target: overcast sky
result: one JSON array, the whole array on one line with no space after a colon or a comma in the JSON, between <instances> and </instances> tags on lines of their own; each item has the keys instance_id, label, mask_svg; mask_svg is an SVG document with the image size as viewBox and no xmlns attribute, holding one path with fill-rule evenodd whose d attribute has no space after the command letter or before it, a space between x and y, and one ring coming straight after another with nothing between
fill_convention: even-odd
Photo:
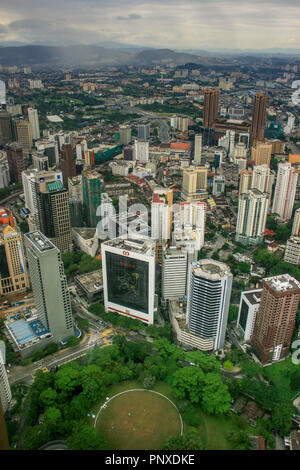
<instances>
[{"instance_id":1,"label":"overcast sky","mask_svg":"<svg viewBox=\"0 0 300 470\"><path fill-rule=\"evenodd\" d=\"M36 44L93 44L105 41L113 41L142 46L165 47L176 49L199 49L222 48L246 49L289 48L300 48L300 0L147 0L0 0L0 42L15 41Z\"/></svg>"}]
</instances>

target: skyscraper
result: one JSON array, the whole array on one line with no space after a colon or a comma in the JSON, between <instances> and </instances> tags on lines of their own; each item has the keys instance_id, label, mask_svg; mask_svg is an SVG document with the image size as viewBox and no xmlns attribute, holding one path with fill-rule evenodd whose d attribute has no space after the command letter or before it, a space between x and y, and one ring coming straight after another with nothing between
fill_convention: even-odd
<instances>
[{"instance_id":1,"label":"skyscraper","mask_svg":"<svg viewBox=\"0 0 300 470\"><path fill-rule=\"evenodd\" d=\"M21 233L14 227L8 224L9 225L0 225L0 275L1 273L0 281L0 293L1 295L25 291L29 288L29 283L23 250L23 247Z\"/></svg>"},{"instance_id":2,"label":"skyscraper","mask_svg":"<svg viewBox=\"0 0 300 470\"><path fill-rule=\"evenodd\" d=\"M272 144L267 142L256 142L256 144L252 147L251 154L251 160L255 162L253 163L256 165L261 165L266 164L269 168L271 159L272 151Z\"/></svg>"},{"instance_id":3,"label":"skyscraper","mask_svg":"<svg viewBox=\"0 0 300 470\"><path fill-rule=\"evenodd\" d=\"M12 396L8 379L5 367L6 360L5 349L5 343L2 341L0 341L0 407L2 403L2 407L3 411L4 414L7 410L12 397ZM1 434L1 429L0 432Z\"/></svg>"},{"instance_id":4,"label":"skyscraper","mask_svg":"<svg viewBox=\"0 0 300 470\"><path fill-rule=\"evenodd\" d=\"M198 200L202 200L206 198L207 194L207 175L208 171L206 167L189 167L183 169L182 197L186 201L190 202Z\"/></svg>"},{"instance_id":5,"label":"skyscraper","mask_svg":"<svg viewBox=\"0 0 300 470\"><path fill-rule=\"evenodd\" d=\"M300 208L295 211L291 235L293 236L300 237Z\"/></svg>"},{"instance_id":6,"label":"skyscraper","mask_svg":"<svg viewBox=\"0 0 300 470\"><path fill-rule=\"evenodd\" d=\"M286 163L279 163L278 167L276 184L275 188L274 197L272 208L272 213L278 214L282 220L288 220L291 218L293 209L296 191L298 176L294 169L290 163L284 162Z\"/></svg>"},{"instance_id":7,"label":"skyscraper","mask_svg":"<svg viewBox=\"0 0 300 470\"><path fill-rule=\"evenodd\" d=\"M162 298L165 300L184 298L186 291L187 263L187 253L183 251L179 248L175 246L165 247L162 254Z\"/></svg>"},{"instance_id":8,"label":"skyscraper","mask_svg":"<svg viewBox=\"0 0 300 470\"><path fill-rule=\"evenodd\" d=\"M150 124L148 123L140 123L142 124L138 124L138 140L148 140L150 137Z\"/></svg>"},{"instance_id":9,"label":"skyscraper","mask_svg":"<svg viewBox=\"0 0 300 470\"><path fill-rule=\"evenodd\" d=\"M83 205L83 214L85 223L89 227L96 227L100 217L96 215L97 209L101 203L101 184L100 175L94 170L84 170L82 173L82 183Z\"/></svg>"},{"instance_id":10,"label":"skyscraper","mask_svg":"<svg viewBox=\"0 0 300 470\"><path fill-rule=\"evenodd\" d=\"M264 138L265 125L266 115L266 110L268 99L267 95L264 93L256 93L254 100L252 116L252 121L250 135L250 147L257 141L262 141Z\"/></svg>"},{"instance_id":11,"label":"skyscraper","mask_svg":"<svg viewBox=\"0 0 300 470\"><path fill-rule=\"evenodd\" d=\"M218 115L219 103L219 93L220 95L219 89L208 89L204 91L204 108L203 127L207 128L211 128L214 127L214 123Z\"/></svg>"},{"instance_id":12,"label":"skyscraper","mask_svg":"<svg viewBox=\"0 0 300 470\"><path fill-rule=\"evenodd\" d=\"M34 298L38 316L43 325L51 331L55 341L60 342L65 340L74 335L74 331L70 296L59 249L46 237L40 231L36 231L25 234L25 242L30 276Z\"/></svg>"},{"instance_id":13,"label":"skyscraper","mask_svg":"<svg viewBox=\"0 0 300 470\"><path fill-rule=\"evenodd\" d=\"M232 275L228 266L223 263L209 259L204 259L197 262L190 263L188 270L187 291L187 300L186 321L187 327L191 333L196 335L203 340L201 349L206 350L214 350L223 349L225 340L226 329L227 325L232 283Z\"/></svg>"},{"instance_id":14,"label":"skyscraper","mask_svg":"<svg viewBox=\"0 0 300 470\"><path fill-rule=\"evenodd\" d=\"M21 146L23 150L25 156L27 156L30 152L32 148L33 143L32 140L32 132L30 122L24 119L20 119L15 121L16 134L16 138L18 142Z\"/></svg>"},{"instance_id":15,"label":"skyscraper","mask_svg":"<svg viewBox=\"0 0 300 470\"><path fill-rule=\"evenodd\" d=\"M148 162L149 158L149 141L147 140L135 140L134 147L135 156L135 160L139 161L140 162Z\"/></svg>"},{"instance_id":16,"label":"skyscraper","mask_svg":"<svg viewBox=\"0 0 300 470\"><path fill-rule=\"evenodd\" d=\"M129 239L126 235L101 243L104 299L105 311L112 312L138 319L148 324L153 324L154 318L155 269L155 242L148 238Z\"/></svg>"},{"instance_id":17,"label":"skyscraper","mask_svg":"<svg viewBox=\"0 0 300 470\"><path fill-rule=\"evenodd\" d=\"M248 245L255 245L261 243L263 240L269 205L269 201L270 197L267 193L263 193L256 189L250 189L247 193L243 193L240 195L236 230L236 241Z\"/></svg>"},{"instance_id":18,"label":"skyscraper","mask_svg":"<svg viewBox=\"0 0 300 470\"><path fill-rule=\"evenodd\" d=\"M201 134L197 134L196 136L195 134L194 147L194 164L199 165L201 165L202 145L202 136Z\"/></svg>"},{"instance_id":19,"label":"skyscraper","mask_svg":"<svg viewBox=\"0 0 300 470\"><path fill-rule=\"evenodd\" d=\"M242 170L240 173L239 193L239 195L244 194L242 193L247 193L251 187L252 181L253 170Z\"/></svg>"},{"instance_id":20,"label":"skyscraper","mask_svg":"<svg viewBox=\"0 0 300 470\"><path fill-rule=\"evenodd\" d=\"M40 134L39 119L37 109L33 108L28 108L28 119L30 123L31 126L32 136L33 139L36 140L40 138Z\"/></svg>"},{"instance_id":21,"label":"skyscraper","mask_svg":"<svg viewBox=\"0 0 300 470\"><path fill-rule=\"evenodd\" d=\"M295 324L295 320L300 298L300 283L288 274L276 276L263 279L263 288L260 305L257 313L251 342L254 352L263 364L267 364L287 357L289 352L291 340Z\"/></svg>"},{"instance_id":22,"label":"skyscraper","mask_svg":"<svg viewBox=\"0 0 300 470\"><path fill-rule=\"evenodd\" d=\"M122 125L121 124L119 129L120 135L120 144L124 145L128 145L130 143L131 139L131 130L130 126Z\"/></svg>"},{"instance_id":23,"label":"skyscraper","mask_svg":"<svg viewBox=\"0 0 300 470\"><path fill-rule=\"evenodd\" d=\"M262 192L268 193L271 198L273 185L274 184L275 176L274 174L266 164L262 165L254 166L252 175L251 188L252 189L257 189Z\"/></svg>"},{"instance_id":24,"label":"skyscraper","mask_svg":"<svg viewBox=\"0 0 300 470\"><path fill-rule=\"evenodd\" d=\"M68 178L76 176L76 166L75 155L72 144L63 144L61 149L60 164L60 168L62 172L64 185L67 186L68 184Z\"/></svg>"},{"instance_id":25,"label":"skyscraper","mask_svg":"<svg viewBox=\"0 0 300 470\"><path fill-rule=\"evenodd\" d=\"M20 144L15 142L6 147L8 164L9 168L11 183L22 183L22 173L25 169L24 155L23 150Z\"/></svg>"},{"instance_id":26,"label":"skyscraper","mask_svg":"<svg viewBox=\"0 0 300 470\"><path fill-rule=\"evenodd\" d=\"M12 140L12 134L11 121L10 116L8 112L3 110L0 110L0 136L2 136L2 144L5 145L11 142Z\"/></svg>"}]
</instances>

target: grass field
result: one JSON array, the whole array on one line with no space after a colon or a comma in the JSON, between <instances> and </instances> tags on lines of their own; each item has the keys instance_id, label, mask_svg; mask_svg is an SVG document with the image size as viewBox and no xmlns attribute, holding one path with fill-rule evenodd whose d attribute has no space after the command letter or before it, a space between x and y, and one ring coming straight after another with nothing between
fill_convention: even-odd
<instances>
[{"instance_id":1,"label":"grass field","mask_svg":"<svg viewBox=\"0 0 300 470\"><path fill-rule=\"evenodd\" d=\"M117 396L114 396L105 409L99 413L96 425L100 432L107 440L111 448L115 450L155 450L160 449L166 439L172 436L180 435L181 431L181 423L180 416L176 408L166 398L151 391L145 390L128 390Z\"/></svg>"},{"instance_id":2,"label":"grass field","mask_svg":"<svg viewBox=\"0 0 300 470\"><path fill-rule=\"evenodd\" d=\"M285 390L290 397L291 398L296 395L296 391L291 390L290 386L290 382L291 376L296 369L300 365L293 364L291 358L287 359L273 364L269 366L264 368L264 377L268 380L272 382L278 389Z\"/></svg>"},{"instance_id":3,"label":"grass field","mask_svg":"<svg viewBox=\"0 0 300 470\"><path fill-rule=\"evenodd\" d=\"M107 408L100 413L97 425L98 429L107 439L112 449L129 450L136 450L140 449L151 450L159 449L165 440L172 435L180 434L180 421L176 415L174 407L166 400L161 403L157 402L155 414L152 413L152 406L150 400L151 412L150 421L147 414L144 410L143 401L140 401L139 408L139 413L137 410L137 424L133 426L133 421L128 421L133 415L129 417L128 412L133 413L136 409L136 398L129 393L122 396L127 400L118 403L117 409L113 409ZM227 416L218 416L205 414L199 405L196 407L201 419L201 423L197 430L204 443L205 448L209 450L231 450L232 446L228 437L229 433L237 433L240 429L239 418L237 415ZM120 382L110 387L108 395L110 398L121 392L136 388L143 389L143 385L137 380ZM179 403L168 385L163 382L157 382L153 388L153 390L161 393L174 402L178 408ZM174 421L175 428L171 427L169 431L164 427L166 422L169 426L170 415ZM127 426L136 428L132 435ZM99 410L99 406L93 409L93 413L97 414ZM120 426L122 421L126 422L125 426ZM112 429L112 426L119 426L119 428ZM158 428L158 434L155 438L156 433ZM141 394L139 400L144 396ZM163 412L159 411L163 407Z\"/></svg>"}]
</instances>

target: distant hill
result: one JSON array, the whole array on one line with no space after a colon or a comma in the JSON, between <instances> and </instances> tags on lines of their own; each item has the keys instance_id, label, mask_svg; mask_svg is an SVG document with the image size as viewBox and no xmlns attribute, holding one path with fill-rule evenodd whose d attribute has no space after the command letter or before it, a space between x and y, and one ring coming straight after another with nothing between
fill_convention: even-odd
<instances>
[{"instance_id":1,"label":"distant hill","mask_svg":"<svg viewBox=\"0 0 300 470\"><path fill-rule=\"evenodd\" d=\"M27 46L7 47L0 47L0 64L11 65L36 65L54 67L68 66L81 67L101 65L110 65L139 64L151 65L151 64L171 61L179 65L191 62L199 62L199 56L187 53L177 52L167 49L147 49L140 51L123 48L118 49L98 46L83 45L61 46L25 45Z\"/></svg>"},{"instance_id":2,"label":"distant hill","mask_svg":"<svg viewBox=\"0 0 300 470\"><path fill-rule=\"evenodd\" d=\"M166 62L170 61L174 62L178 65L182 65L186 63L193 62L199 63L200 59L199 57L200 56L182 52L176 52L172 50L168 49L148 49L140 52L135 55L134 62L143 64L148 65L159 62Z\"/></svg>"}]
</instances>

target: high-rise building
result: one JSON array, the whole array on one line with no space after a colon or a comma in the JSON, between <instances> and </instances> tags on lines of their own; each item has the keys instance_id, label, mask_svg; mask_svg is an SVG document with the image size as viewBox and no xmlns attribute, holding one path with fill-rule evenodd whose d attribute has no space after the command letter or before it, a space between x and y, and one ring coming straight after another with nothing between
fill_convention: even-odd
<instances>
[{"instance_id":1,"label":"high-rise building","mask_svg":"<svg viewBox=\"0 0 300 470\"><path fill-rule=\"evenodd\" d=\"M300 237L300 208L295 211L291 235L293 236Z\"/></svg>"},{"instance_id":2,"label":"high-rise building","mask_svg":"<svg viewBox=\"0 0 300 470\"><path fill-rule=\"evenodd\" d=\"M10 116L8 112L3 110L0 110L0 135L2 139L2 145L6 145L12 141L12 129ZM1 140L0 143L1 145Z\"/></svg>"},{"instance_id":3,"label":"high-rise building","mask_svg":"<svg viewBox=\"0 0 300 470\"><path fill-rule=\"evenodd\" d=\"M187 253L175 246L165 247L162 254L162 299L167 300L179 299L184 297L186 293L187 262Z\"/></svg>"},{"instance_id":4,"label":"high-rise building","mask_svg":"<svg viewBox=\"0 0 300 470\"><path fill-rule=\"evenodd\" d=\"M272 209L272 213L278 214L282 220L288 220L291 218L293 209L296 191L298 176L291 164L286 162L287 163L279 163L278 167L276 184L275 189L273 202Z\"/></svg>"},{"instance_id":5,"label":"high-rise building","mask_svg":"<svg viewBox=\"0 0 300 470\"><path fill-rule=\"evenodd\" d=\"M32 135L33 140L36 140L40 138L40 133L39 120L38 113L37 109L33 108L28 108L28 119L30 123L31 127Z\"/></svg>"},{"instance_id":6,"label":"high-rise building","mask_svg":"<svg viewBox=\"0 0 300 470\"><path fill-rule=\"evenodd\" d=\"M198 200L204 200L207 196L207 175L208 171L206 167L189 167L183 169L182 197L186 201L190 202Z\"/></svg>"},{"instance_id":7,"label":"high-rise building","mask_svg":"<svg viewBox=\"0 0 300 470\"><path fill-rule=\"evenodd\" d=\"M25 242L31 282L37 312L39 319L46 328L50 330L55 341L60 342L67 340L69 337L74 336L74 328L72 318L71 300L60 252L58 248L46 237L40 231L36 231L25 234Z\"/></svg>"},{"instance_id":8,"label":"high-rise building","mask_svg":"<svg viewBox=\"0 0 300 470\"><path fill-rule=\"evenodd\" d=\"M252 189L256 189L264 193L268 193L271 198L272 194L272 190L275 179L275 175L274 174L266 164L262 165L254 166L252 175L251 188Z\"/></svg>"},{"instance_id":9,"label":"high-rise building","mask_svg":"<svg viewBox=\"0 0 300 470\"><path fill-rule=\"evenodd\" d=\"M96 213L98 208L101 203L101 183L100 176L97 171L93 170L84 170L82 173L82 182L83 204L83 214L85 223L89 227L96 227L100 218Z\"/></svg>"},{"instance_id":10,"label":"high-rise building","mask_svg":"<svg viewBox=\"0 0 300 470\"><path fill-rule=\"evenodd\" d=\"M255 245L261 243L263 240L269 205L269 194L260 192L256 189L251 189L246 193L242 193L239 198L239 204L237 221L236 232L236 241L237 241L245 245Z\"/></svg>"},{"instance_id":11,"label":"high-rise building","mask_svg":"<svg viewBox=\"0 0 300 470\"><path fill-rule=\"evenodd\" d=\"M27 156L30 152L32 148L33 143L32 136L32 132L30 122L24 119L20 119L15 121L16 137L18 143L19 143L23 150L25 156Z\"/></svg>"},{"instance_id":12,"label":"high-rise building","mask_svg":"<svg viewBox=\"0 0 300 470\"><path fill-rule=\"evenodd\" d=\"M262 289L255 289L257 290L246 291L241 293L240 303L239 307L237 323L237 327L243 335L244 341L250 341L252 337L255 323L256 315L260 304L261 296Z\"/></svg>"},{"instance_id":13,"label":"high-rise building","mask_svg":"<svg viewBox=\"0 0 300 470\"><path fill-rule=\"evenodd\" d=\"M263 287L260 305L256 317L251 344L254 352L259 359L264 365L287 357L289 352L291 339L295 325L295 320L300 298L300 283L288 274L285 274L263 279Z\"/></svg>"},{"instance_id":14,"label":"high-rise building","mask_svg":"<svg viewBox=\"0 0 300 470\"><path fill-rule=\"evenodd\" d=\"M201 165L202 147L202 136L201 134L197 134L195 135L194 146L194 164L199 165Z\"/></svg>"},{"instance_id":15,"label":"high-rise building","mask_svg":"<svg viewBox=\"0 0 300 470\"><path fill-rule=\"evenodd\" d=\"M171 234L172 216L172 212L173 194L172 190L170 190L163 188L155 188L153 192L153 196L151 206L151 237L156 240L160 242L164 242L170 239Z\"/></svg>"},{"instance_id":16,"label":"high-rise building","mask_svg":"<svg viewBox=\"0 0 300 470\"><path fill-rule=\"evenodd\" d=\"M250 147L257 141L262 141L264 138L265 127L266 115L266 110L268 99L267 95L264 93L257 93L255 96L253 105L252 120L250 135Z\"/></svg>"},{"instance_id":17,"label":"high-rise building","mask_svg":"<svg viewBox=\"0 0 300 470\"><path fill-rule=\"evenodd\" d=\"M63 182L66 187L68 184L68 178L76 176L76 162L73 147L71 144L63 144L61 149L60 164L60 168L62 172L63 176Z\"/></svg>"},{"instance_id":18,"label":"high-rise building","mask_svg":"<svg viewBox=\"0 0 300 470\"><path fill-rule=\"evenodd\" d=\"M202 347L199 349L208 350L216 350L224 348L226 329L227 325L232 283L232 275L228 266L223 263L209 259L204 259L197 262L191 263L188 269L187 296L186 324L189 331L202 339Z\"/></svg>"},{"instance_id":19,"label":"high-rise building","mask_svg":"<svg viewBox=\"0 0 300 470\"><path fill-rule=\"evenodd\" d=\"M217 119L219 106L219 89L209 89L204 91L204 108L203 127L207 128L211 128L214 127L215 120Z\"/></svg>"},{"instance_id":20,"label":"high-rise building","mask_svg":"<svg viewBox=\"0 0 300 470\"><path fill-rule=\"evenodd\" d=\"M128 145L131 141L131 130L130 126L122 125L121 124L119 129L120 135L120 144L124 145Z\"/></svg>"},{"instance_id":21,"label":"high-rise building","mask_svg":"<svg viewBox=\"0 0 300 470\"><path fill-rule=\"evenodd\" d=\"M148 162L149 158L149 141L145 140L135 140L134 147L135 156L135 160L139 161L140 162Z\"/></svg>"},{"instance_id":22,"label":"high-rise building","mask_svg":"<svg viewBox=\"0 0 300 470\"><path fill-rule=\"evenodd\" d=\"M23 250L22 237L20 232L13 226L8 224L0 225L0 293L1 295L27 291L25 290L29 288L29 283ZM3 216L3 210L1 213L1 219Z\"/></svg>"},{"instance_id":23,"label":"high-rise building","mask_svg":"<svg viewBox=\"0 0 300 470\"><path fill-rule=\"evenodd\" d=\"M24 155L23 150L20 144L15 142L6 147L7 154L7 158L9 169L11 182L16 183L22 183L22 172L25 168Z\"/></svg>"},{"instance_id":24,"label":"high-rise building","mask_svg":"<svg viewBox=\"0 0 300 470\"><path fill-rule=\"evenodd\" d=\"M0 407L2 403L2 409L4 414L6 412L9 406L12 396L5 366L6 363L5 344L3 341L0 341Z\"/></svg>"},{"instance_id":25,"label":"high-rise building","mask_svg":"<svg viewBox=\"0 0 300 470\"><path fill-rule=\"evenodd\" d=\"M214 175L213 180L213 187L212 194L217 197L225 193L225 180L224 176L218 175Z\"/></svg>"},{"instance_id":26,"label":"high-rise building","mask_svg":"<svg viewBox=\"0 0 300 470\"><path fill-rule=\"evenodd\" d=\"M25 205L30 211L28 222L31 230L38 229L56 245L62 253L72 250L69 194L62 182L62 175L61 171L53 171L39 172L35 170L27 170L22 173L23 184L25 200Z\"/></svg>"},{"instance_id":27,"label":"high-rise building","mask_svg":"<svg viewBox=\"0 0 300 470\"><path fill-rule=\"evenodd\" d=\"M271 159L272 151L272 144L267 142L256 142L255 146L252 147L251 154L251 160L255 162L253 163L256 165L261 165L266 164L269 168Z\"/></svg>"},{"instance_id":28,"label":"high-rise building","mask_svg":"<svg viewBox=\"0 0 300 470\"><path fill-rule=\"evenodd\" d=\"M286 262L293 264L297 266L300 265L300 238L295 236L292 236L287 242L285 251L284 260Z\"/></svg>"},{"instance_id":29,"label":"high-rise building","mask_svg":"<svg viewBox=\"0 0 300 470\"><path fill-rule=\"evenodd\" d=\"M252 179L252 174L253 174L252 170L242 170L240 173L239 193L239 195L246 193L251 189Z\"/></svg>"},{"instance_id":30,"label":"high-rise building","mask_svg":"<svg viewBox=\"0 0 300 470\"><path fill-rule=\"evenodd\" d=\"M138 140L148 140L150 137L150 124L148 123L141 123L139 124L138 125L138 137L137 135Z\"/></svg>"},{"instance_id":31,"label":"high-rise building","mask_svg":"<svg viewBox=\"0 0 300 470\"><path fill-rule=\"evenodd\" d=\"M148 238L129 239L126 235L101 243L104 299L105 311L116 313L140 320L148 324L153 324L154 318L155 273L155 242Z\"/></svg>"}]
</instances>

